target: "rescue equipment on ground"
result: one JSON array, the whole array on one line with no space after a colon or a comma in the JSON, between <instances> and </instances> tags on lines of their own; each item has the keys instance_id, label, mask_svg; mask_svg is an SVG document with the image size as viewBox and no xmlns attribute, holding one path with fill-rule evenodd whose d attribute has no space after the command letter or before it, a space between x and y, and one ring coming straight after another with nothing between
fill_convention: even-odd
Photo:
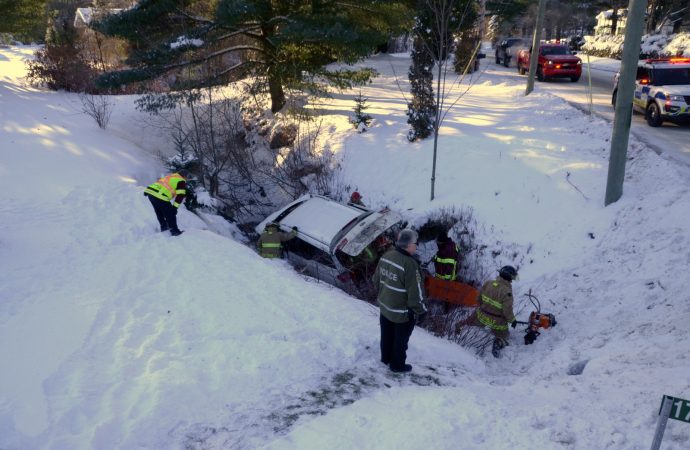
<instances>
[{"instance_id":1,"label":"rescue equipment on ground","mask_svg":"<svg viewBox=\"0 0 690 450\"><path fill-rule=\"evenodd\" d=\"M525 344L528 345L532 344L541 333L537 330L541 328L546 329L553 327L557 324L556 317L552 314L542 313L540 303L537 297L533 295L531 289L530 289L526 295L536 310L531 313L527 322L521 321L517 321L517 323L527 325L526 332L524 339Z\"/></svg>"},{"instance_id":2,"label":"rescue equipment on ground","mask_svg":"<svg viewBox=\"0 0 690 450\"><path fill-rule=\"evenodd\" d=\"M435 277L425 272L424 281L424 285L427 295L431 299L467 307L475 307L479 306L478 299L478 290L474 287L468 284L457 281L446 280Z\"/></svg>"}]
</instances>

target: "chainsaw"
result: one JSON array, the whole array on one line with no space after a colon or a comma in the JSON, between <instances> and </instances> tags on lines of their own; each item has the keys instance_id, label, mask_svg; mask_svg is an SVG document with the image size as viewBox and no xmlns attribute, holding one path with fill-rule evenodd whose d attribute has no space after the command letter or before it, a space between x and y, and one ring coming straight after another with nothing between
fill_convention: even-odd
<instances>
[{"instance_id":1,"label":"chainsaw","mask_svg":"<svg viewBox=\"0 0 690 450\"><path fill-rule=\"evenodd\" d=\"M537 297L533 295L530 288L530 291L526 295L536 310L531 313L527 322L521 321L516 321L520 324L527 325L526 332L524 339L525 344L528 345L532 344L540 334L539 329L547 329L555 326L557 323L555 316L551 314L542 313L540 303Z\"/></svg>"}]
</instances>

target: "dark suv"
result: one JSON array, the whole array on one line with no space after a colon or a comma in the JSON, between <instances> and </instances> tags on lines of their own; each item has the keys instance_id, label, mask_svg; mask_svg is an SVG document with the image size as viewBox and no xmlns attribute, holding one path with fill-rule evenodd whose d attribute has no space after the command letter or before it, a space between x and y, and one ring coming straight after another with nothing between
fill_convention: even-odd
<instances>
[{"instance_id":1,"label":"dark suv","mask_svg":"<svg viewBox=\"0 0 690 450\"><path fill-rule=\"evenodd\" d=\"M496 64L502 64L506 67L509 67L511 61L517 61L517 55L519 50L529 47L530 43L526 38L506 38L498 42L500 43L496 46L495 55L495 60Z\"/></svg>"}]
</instances>

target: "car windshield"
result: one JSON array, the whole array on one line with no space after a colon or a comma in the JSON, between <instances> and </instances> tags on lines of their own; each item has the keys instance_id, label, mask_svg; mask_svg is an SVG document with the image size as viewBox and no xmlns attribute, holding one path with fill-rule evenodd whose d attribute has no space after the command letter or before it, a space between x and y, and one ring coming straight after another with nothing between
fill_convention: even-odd
<instances>
[{"instance_id":1,"label":"car windshield","mask_svg":"<svg viewBox=\"0 0 690 450\"><path fill-rule=\"evenodd\" d=\"M571 54L569 50L566 47L562 46L556 46L554 47L543 47L542 50L542 55L567 55Z\"/></svg>"},{"instance_id":2,"label":"car windshield","mask_svg":"<svg viewBox=\"0 0 690 450\"><path fill-rule=\"evenodd\" d=\"M683 68L665 68L656 70L654 74L654 84L659 86L666 85L690 85L690 68L685 67Z\"/></svg>"}]
</instances>

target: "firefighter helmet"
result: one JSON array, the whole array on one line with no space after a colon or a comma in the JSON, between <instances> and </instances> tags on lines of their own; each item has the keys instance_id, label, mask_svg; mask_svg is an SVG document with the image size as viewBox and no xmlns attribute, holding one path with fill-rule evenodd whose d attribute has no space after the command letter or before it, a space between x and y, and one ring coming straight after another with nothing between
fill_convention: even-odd
<instances>
[{"instance_id":1,"label":"firefighter helmet","mask_svg":"<svg viewBox=\"0 0 690 450\"><path fill-rule=\"evenodd\" d=\"M512 281L517 279L518 277L518 273L516 269L512 266L503 266L499 271L499 276L504 279L508 281Z\"/></svg>"}]
</instances>

